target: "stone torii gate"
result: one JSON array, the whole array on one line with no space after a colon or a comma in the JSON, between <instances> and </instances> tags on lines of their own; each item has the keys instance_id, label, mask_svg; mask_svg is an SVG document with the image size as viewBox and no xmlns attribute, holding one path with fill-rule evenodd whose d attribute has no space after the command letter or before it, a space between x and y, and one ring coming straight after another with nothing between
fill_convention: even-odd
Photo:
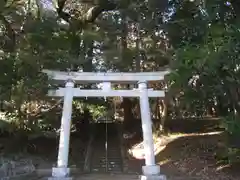
<instances>
[{"instance_id":1,"label":"stone torii gate","mask_svg":"<svg viewBox=\"0 0 240 180\"><path fill-rule=\"evenodd\" d=\"M48 96L55 97L64 97L63 109L61 121L61 127L59 144L57 166L52 168L52 176L48 180L73 180L70 176L70 170L68 167L68 161L71 121L73 97L121 97L140 97L141 118L142 122L143 139L145 155L145 166L142 167L143 175L141 176L141 180L165 180L166 178L164 175L160 174L160 166L156 165L154 151L154 145L152 131L152 125L149 101L149 97L164 97L165 95L164 91L158 90L148 89L148 82L154 82L164 80L164 76L170 72L168 71L131 73L104 73L82 72L65 72L59 71L43 70L54 83L65 83L65 88L59 88L56 90L49 90ZM126 90L114 90L110 87L112 83L119 84L138 84L138 89ZM86 89L74 88L74 84L85 84L88 83L103 83L102 89Z\"/></svg>"}]
</instances>

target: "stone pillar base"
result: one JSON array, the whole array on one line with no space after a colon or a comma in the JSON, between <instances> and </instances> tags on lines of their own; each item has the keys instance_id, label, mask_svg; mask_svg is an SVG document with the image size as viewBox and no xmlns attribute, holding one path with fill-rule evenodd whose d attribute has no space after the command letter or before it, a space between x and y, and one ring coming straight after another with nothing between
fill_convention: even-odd
<instances>
[{"instance_id":1,"label":"stone pillar base","mask_svg":"<svg viewBox=\"0 0 240 180\"><path fill-rule=\"evenodd\" d=\"M71 177L49 177L48 180L73 180L73 178Z\"/></svg>"},{"instance_id":2,"label":"stone pillar base","mask_svg":"<svg viewBox=\"0 0 240 180\"><path fill-rule=\"evenodd\" d=\"M52 177L49 177L48 180L72 180L73 178L68 176L70 175L70 168L62 167L53 167L52 170Z\"/></svg>"},{"instance_id":3,"label":"stone pillar base","mask_svg":"<svg viewBox=\"0 0 240 180\"><path fill-rule=\"evenodd\" d=\"M160 172L160 166L156 165L153 165L149 166L143 166L142 168L143 174L144 175L140 176L140 180L166 180L166 176L165 175L161 175Z\"/></svg>"},{"instance_id":4,"label":"stone pillar base","mask_svg":"<svg viewBox=\"0 0 240 180\"><path fill-rule=\"evenodd\" d=\"M167 180L166 176L164 175L155 175L149 176L151 175L147 176L144 175L140 176L140 180Z\"/></svg>"}]
</instances>

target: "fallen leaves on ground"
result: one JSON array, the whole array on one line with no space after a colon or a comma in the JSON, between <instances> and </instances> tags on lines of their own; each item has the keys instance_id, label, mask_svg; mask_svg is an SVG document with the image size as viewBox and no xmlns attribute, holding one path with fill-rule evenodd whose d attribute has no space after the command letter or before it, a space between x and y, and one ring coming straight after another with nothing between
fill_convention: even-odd
<instances>
[{"instance_id":1,"label":"fallen leaves on ground","mask_svg":"<svg viewBox=\"0 0 240 180\"><path fill-rule=\"evenodd\" d=\"M159 153L156 156L157 161L161 166L162 172L166 174L171 179L178 177L187 180L195 179L204 180L210 180L208 179L217 180L235 180L240 179L240 174L229 170L225 170L224 166L220 169L215 158L215 152L219 150L218 144L224 141L224 137L223 133L219 132L213 132L211 133L204 133L182 134L174 134L166 136L162 136L157 139L155 137L155 147L158 148ZM139 144L132 147L132 153L133 157L138 156L137 153L143 151L141 146L139 145L143 143L141 141ZM139 163L135 163L136 165Z\"/></svg>"}]
</instances>

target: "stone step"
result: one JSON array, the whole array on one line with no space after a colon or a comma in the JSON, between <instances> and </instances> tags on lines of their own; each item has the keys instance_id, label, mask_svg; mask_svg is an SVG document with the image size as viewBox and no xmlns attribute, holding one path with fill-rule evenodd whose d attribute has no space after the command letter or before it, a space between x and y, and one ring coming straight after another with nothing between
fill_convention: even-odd
<instances>
[{"instance_id":1,"label":"stone step","mask_svg":"<svg viewBox=\"0 0 240 180\"><path fill-rule=\"evenodd\" d=\"M92 164L95 163L107 164L105 163L110 164L117 164L122 163L122 161L118 159L119 160L110 160L112 159L104 160L106 159L102 160L101 159L99 160L94 159L96 160L92 161Z\"/></svg>"},{"instance_id":2,"label":"stone step","mask_svg":"<svg viewBox=\"0 0 240 180\"><path fill-rule=\"evenodd\" d=\"M101 136L101 131L99 130L104 130L105 126L97 126L99 127L97 131L99 132L96 136L95 142L93 142L93 151L94 151L91 158L91 169L97 171L102 172L106 172L107 167L107 171L111 172L114 171L118 172L122 172L123 162L122 164L121 153L120 142L118 138L118 136L113 136L111 132L115 132L117 131L116 127L114 130L115 125L108 128L107 135L108 137L106 137L102 139L96 139ZM107 139L107 149L106 149L105 145ZM106 131L102 131L103 134L104 132L106 136Z\"/></svg>"},{"instance_id":3,"label":"stone step","mask_svg":"<svg viewBox=\"0 0 240 180\"><path fill-rule=\"evenodd\" d=\"M98 164L91 166L94 167L107 167L105 166L112 167L122 167L120 166L122 165L118 164L113 165L115 164Z\"/></svg>"},{"instance_id":4,"label":"stone step","mask_svg":"<svg viewBox=\"0 0 240 180\"><path fill-rule=\"evenodd\" d=\"M99 161L104 161L102 162L111 161L122 161L121 158L117 157L106 157L100 158L98 157L94 158L93 156L94 160Z\"/></svg>"},{"instance_id":5,"label":"stone step","mask_svg":"<svg viewBox=\"0 0 240 180\"><path fill-rule=\"evenodd\" d=\"M96 164L103 165L107 165L105 164L110 165L121 165L123 163L119 162L98 162L100 161L96 162ZM93 163L92 165L94 165Z\"/></svg>"},{"instance_id":6,"label":"stone step","mask_svg":"<svg viewBox=\"0 0 240 180\"><path fill-rule=\"evenodd\" d=\"M107 168L108 171L116 171L121 172L122 168L121 167L117 167L111 168L113 167L106 167L108 168L104 167L92 167L92 170L95 171L100 171L105 172Z\"/></svg>"},{"instance_id":7,"label":"stone step","mask_svg":"<svg viewBox=\"0 0 240 180\"><path fill-rule=\"evenodd\" d=\"M118 158L94 158L96 159L92 160L92 162L103 162L104 163L109 162L113 163L111 162L122 162L122 160Z\"/></svg>"},{"instance_id":8,"label":"stone step","mask_svg":"<svg viewBox=\"0 0 240 180\"><path fill-rule=\"evenodd\" d=\"M123 167L122 166L122 164L95 164L91 166L94 167L100 167L98 168L102 167L106 167L107 165L107 167L116 168L114 167L119 168Z\"/></svg>"},{"instance_id":9,"label":"stone step","mask_svg":"<svg viewBox=\"0 0 240 180\"><path fill-rule=\"evenodd\" d=\"M121 161L120 163L111 162L113 163L100 163L92 164L93 168L95 166L107 166L111 167L111 166L115 167L119 166L117 167L121 167L122 165Z\"/></svg>"},{"instance_id":10,"label":"stone step","mask_svg":"<svg viewBox=\"0 0 240 180\"><path fill-rule=\"evenodd\" d=\"M121 166L120 165L110 166L112 165L108 165L102 164L104 165L99 164L101 165L95 165L91 167L96 168L107 168L105 167L114 168L120 168L121 170Z\"/></svg>"},{"instance_id":11,"label":"stone step","mask_svg":"<svg viewBox=\"0 0 240 180\"><path fill-rule=\"evenodd\" d=\"M120 171L123 169L121 167L117 167L111 168L113 167L106 167L108 168L104 167L92 167L92 171L93 170L105 171L107 168L108 171L112 170L113 171Z\"/></svg>"}]
</instances>

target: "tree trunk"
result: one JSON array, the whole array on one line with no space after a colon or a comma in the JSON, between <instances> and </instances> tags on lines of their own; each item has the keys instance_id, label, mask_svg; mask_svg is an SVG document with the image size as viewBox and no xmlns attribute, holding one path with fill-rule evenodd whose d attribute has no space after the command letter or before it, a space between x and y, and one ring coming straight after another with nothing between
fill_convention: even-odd
<instances>
[{"instance_id":1,"label":"tree trunk","mask_svg":"<svg viewBox=\"0 0 240 180\"><path fill-rule=\"evenodd\" d=\"M122 107L123 107L124 115L124 128L128 131L130 131L133 118L132 107L132 101L128 98L123 98ZM127 49L127 33L128 35L127 23L126 16L124 12L122 12L122 20L123 18L122 25L121 43L120 48L121 46L121 58L123 63L124 61L124 60L126 57L126 53L125 53ZM128 85L127 85L124 87L128 89L131 87ZM122 68L124 69L120 69L121 71L125 71L128 69Z\"/></svg>"},{"instance_id":2,"label":"tree trunk","mask_svg":"<svg viewBox=\"0 0 240 180\"><path fill-rule=\"evenodd\" d=\"M168 106L167 103L167 99L165 96L165 98L161 100L162 106L161 117L161 121L160 125L159 129L160 127L160 132L165 132L165 121L166 123L168 108L167 110Z\"/></svg>"},{"instance_id":3,"label":"tree trunk","mask_svg":"<svg viewBox=\"0 0 240 180\"><path fill-rule=\"evenodd\" d=\"M154 112L155 117L157 120L161 118L160 112L159 109L159 100L157 97L156 101L155 110L155 114Z\"/></svg>"},{"instance_id":4,"label":"tree trunk","mask_svg":"<svg viewBox=\"0 0 240 180\"><path fill-rule=\"evenodd\" d=\"M93 63L92 59L93 61L93 55L94 57L93 53L93 49L94 41L89 42L91 43L86 44L86 51L85 62L83 64L83 72L92 72L93 70Z\"/></svg>"},{"instance_id":5,"label":"tree trunk","mask_svg":"<svg viewBox=\"0 0 240 180\"><path fill-rule=\"evenodd\" d=\"M140 24L138 21L135 25L136 27L137 36L136 34L137 38L136 36L136 49L135 64L135 70L136 72L140 72L141 70L141 63L140 48L140 39L141 41L140 32Z\"/></svg>"}]
</instances>

